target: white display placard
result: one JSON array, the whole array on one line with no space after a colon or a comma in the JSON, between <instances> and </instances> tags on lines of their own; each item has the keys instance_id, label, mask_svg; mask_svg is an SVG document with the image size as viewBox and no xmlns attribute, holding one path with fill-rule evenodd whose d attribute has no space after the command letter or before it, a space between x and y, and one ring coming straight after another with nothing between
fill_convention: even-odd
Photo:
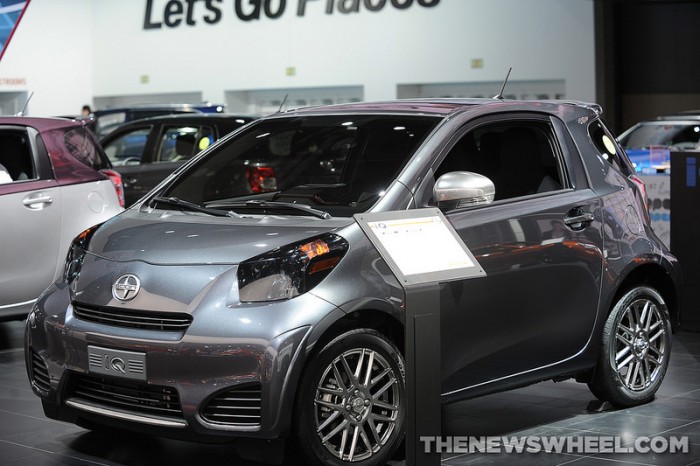
<instances>
[{"instance_id":1,"label":"white display placard","mask_svg":"<svg viewBox=\"0 0 700 466\"><path fill-rule=\"evenodd\" d=\"M485 273L472 254L456 233L439 209L421 209L405 211L363 214L354 216L360 225L400 280L407 284L414 284L432 281L447 281L484 276Z\"/></svg>"}]
</instances>

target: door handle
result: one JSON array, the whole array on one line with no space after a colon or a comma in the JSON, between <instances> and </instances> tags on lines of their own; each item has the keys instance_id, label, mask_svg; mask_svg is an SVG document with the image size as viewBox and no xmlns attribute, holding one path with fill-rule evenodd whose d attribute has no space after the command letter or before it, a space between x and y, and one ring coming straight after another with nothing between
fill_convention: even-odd
<instances>
[{"instance_id":1,"label":"door handle","mask_svg":"<svg viewBox=\"0 0 700 466\"><path fill-rule=\"evenodd\" d=\"M594 216L592 213L584 212L580 208L576 208L569 212L564 220L565 224L573 230L581 230L585 228L594 220Z\"/></svg>"},{"instance_id":2,"label":"door handle","mask_svg":"<svg viewBox=\"0 0 700 466\"><path fill-rule=\"evenodd\" d=\"M34 210L40 210L49 205L52 204L53 200L51 196L47 194L41 194L31 195L24 198L23 201L23 205L28 208Z\"/></svg>"}]
</instances>

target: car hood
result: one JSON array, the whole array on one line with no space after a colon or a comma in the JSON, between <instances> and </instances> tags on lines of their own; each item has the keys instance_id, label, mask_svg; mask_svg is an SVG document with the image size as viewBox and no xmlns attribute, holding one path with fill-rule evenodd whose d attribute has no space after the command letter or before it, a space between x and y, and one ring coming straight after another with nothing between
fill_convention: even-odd
<instances>
[{"instance_id":1,"label":"car hood","mask_svg":"<svg viewBox=\"0 0 700 466\"><path fill-rule=\"evenodd\" d=\"M98 229L90 242L89 253L111 261L123 262L138 261L158 265L177 265L234 264L281 246L342 228L354 222L351 218L321 219L298 216L254 216L239 218L219 218L196 213L169 211L144 212L132 209L110 220Z\"/></svg>"}]
</instances>

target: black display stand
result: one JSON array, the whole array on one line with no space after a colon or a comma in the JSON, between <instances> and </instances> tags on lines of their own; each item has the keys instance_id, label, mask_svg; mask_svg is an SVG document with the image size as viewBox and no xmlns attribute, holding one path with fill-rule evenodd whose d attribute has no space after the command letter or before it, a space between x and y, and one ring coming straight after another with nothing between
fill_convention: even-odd
<instances>
[{"instance_id":1,"label":"black display stand","mask_svg":"<svg viewBox=\"0 0 700 466\"><path fill-rule=\"evenodd\" d=\"M440 314L439 283L428 283L420 285L413 285L405 288L406 298L405 352L406 364L406 466L438 466L442 457L438 451L426 451L425 445L421 441L421 437L429 437L433 438L441 436L441 401Z\"/></svg>"},{"instance_id":2,"label":"black display stand","mask_svg":"<svg viewBox=\"0 0 700 466\"><path fill-rule=\"evenodd\" d=\"M680 303L681 313L681 328L685 330L700 331L700 294L696 292L700 284L700 247L698 247L698 238L700 238L700 152L671 152L671 159L671 251L679 260L683 276L683 284Z\"/></svg>"},{"instance_id":3,"label":"black display stand","mask_svg":"<svg viewBox=\"0 0 700 466\"><path fill-rule=\"evenodd\" d=\"M355 219L386 262L404 289L406 313L405 317L406 403L406 466L439 466L442 455L435 448L436 442L430 440L441 437L441 394L440 283L450 281L485 276L484 271L439 210L434 208L405 211L361 214L356 215Z\"/></svg>"}]
</instances>

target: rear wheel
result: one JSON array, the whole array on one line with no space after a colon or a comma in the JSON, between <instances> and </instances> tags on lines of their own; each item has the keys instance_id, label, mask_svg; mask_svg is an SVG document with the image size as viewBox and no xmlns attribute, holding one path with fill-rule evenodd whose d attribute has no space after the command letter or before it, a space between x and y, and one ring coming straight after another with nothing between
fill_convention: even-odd
<instances>
[{"instance_id":1,"label":"rear wheel","mask_svg":"<svg viewBox=\"0 0 700 466\"><path fill-rule=\"evenodd\" d=\"M604 327L603 339L597 364L589 388L597 398L623 407L641 404L652 400L664 377L668 367L671 350L671 325L666 306L660 294L651 287L639 286L624 294L614 306Z\"/></svg>"},{"instance_id":2,"label":"rear wheel","mask_svg":"<svg viewBox=\"0 0 700 466\"><path fill-rule=\"evenodd\" d=\"M336 338L328 344L309 362L302 379L297 397L295 422L299 443L296 447L305 457L308 464L353 465L384 465L395 453L403 438L404 418L404 362L399 350L385 337L372 329L363 329L348 332Z\"/></svg>"}]
</instances>

